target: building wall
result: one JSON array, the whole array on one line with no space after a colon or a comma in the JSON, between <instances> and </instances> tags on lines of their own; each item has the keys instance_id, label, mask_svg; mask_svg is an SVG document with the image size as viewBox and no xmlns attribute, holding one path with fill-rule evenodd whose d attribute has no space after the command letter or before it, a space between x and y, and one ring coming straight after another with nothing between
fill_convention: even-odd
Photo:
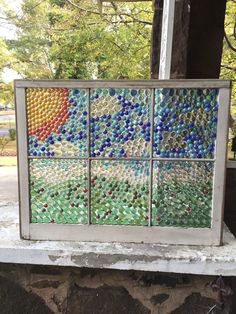
<instances>
[{"instance_id":1,"label":"building wall","mask_svg":"<svg viewBox=\"0 0 236 314\"><path fill-rule=\"evenodd\" d=\"M162 273L154 273L131 271L119 271L55 267L0 264L0 294L1 314L28 314L44 314L53 313L82 314L163 314L171 313L174 314L206 314L215 303L216 293L213 292L209 284L214 278L210 276L185 275L181 275ZM230 313L231 301L232 297L227 299L224 310L215 309L213 313Z\"/></svg>"}]
</instances>

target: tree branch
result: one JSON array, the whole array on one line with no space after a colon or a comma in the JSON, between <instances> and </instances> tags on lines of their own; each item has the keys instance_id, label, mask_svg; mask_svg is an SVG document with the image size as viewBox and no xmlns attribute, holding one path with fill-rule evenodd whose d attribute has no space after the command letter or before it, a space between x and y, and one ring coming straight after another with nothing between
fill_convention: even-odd
<instances>
[{"instance_id":1,"label":"tree branch","mask_svg":"<svg viewBox=\"0 0 236 314\"><path fill-rule=\"evenodd\" d=\"M221 67L231 70L236 71L236 66L232 66L225 64L221 64Z\"/></svg>"},{"instance_id":2,"label":"tree branch","mask_svg":"<svg viewBox=\"0 0 236 314\"><path fill-rule=\"evenodd\" d=\"M236 47L233 46L230 41L226 34L225 30L224 32L224 36L229 47L229 48L235 52L236 52Z\"/></svg>"}]
</instances>

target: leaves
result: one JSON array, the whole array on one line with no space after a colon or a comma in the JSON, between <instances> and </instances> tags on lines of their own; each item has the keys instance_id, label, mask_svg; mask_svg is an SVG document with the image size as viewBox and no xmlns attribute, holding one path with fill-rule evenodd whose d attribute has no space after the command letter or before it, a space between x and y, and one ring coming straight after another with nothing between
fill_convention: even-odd
<instances>
[{"instance_id":1,"label":"leaves","mask_svg":"<svg viewBox=\"0 0 236 314\"><path fill-rule=\"evenodd\" d=\"M22 0L22 12L17 14L8 9L3 12L7 17L17 28L17 38L8 42L8 47L14 54L16 58L13 68L25 78L57 78L90 79L94 78L109 79L127 78L132 79L143 79L149 77L149 55L151 24L152 14L151 3L139 4L124 4L114 5L110 3L104 4L102 16L98 10L97 4L91 1L49 0L44 1L34 0Z\"/></svg>"}]
</instances>

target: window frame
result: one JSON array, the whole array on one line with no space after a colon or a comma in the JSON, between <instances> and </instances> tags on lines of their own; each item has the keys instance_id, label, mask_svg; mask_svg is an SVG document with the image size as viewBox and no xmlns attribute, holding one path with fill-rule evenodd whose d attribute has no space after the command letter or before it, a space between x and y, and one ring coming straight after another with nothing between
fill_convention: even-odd
<instances>
[{"instance_id":1,"label":"window frame","mask_svg":"<svg viewBox=\"0 0 236 314\"><path fill-rule=\"evenodd\" d=\"M21 238L33 240L60 240L83 241L116 242L156 243L163 244L207 245L220 245L222 240L222 226L223 216L225 179L227 155L228 123L229 118L230 96L230 92L231 82L227 80L157 80L135 81L122 80L110 81L54 80L15 80L15 87L17 130L18 168L20 211L20 228ZM212 219L212 224L211 228L182 228L178 227L142 226L116 225L94 225L90 224L84 225L69 224L65 225L60 224L30 223L29 184L29 179L27 137L26 88L82 88L88 90L92 88L143 88L152 90L152 97L151 106L154 107L154 94L155 88L219 88L218 100L219 104L216 146L214 162L215 162L213 194ZM168 158L168 160L173 160L180 161L180 158ZM163 160L163 158L156 158L150 157L154 160ZM88 98L88 109L90 104L89 96Z\"/></svg>"}]
</instances>

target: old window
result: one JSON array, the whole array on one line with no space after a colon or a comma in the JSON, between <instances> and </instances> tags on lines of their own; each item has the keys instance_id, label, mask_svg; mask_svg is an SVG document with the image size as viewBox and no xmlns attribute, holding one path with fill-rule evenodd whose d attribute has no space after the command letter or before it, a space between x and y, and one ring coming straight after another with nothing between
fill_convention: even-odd
<instances>
[{"instance_id":1,"label":"old window","mask_svg":"<svg viewBox=\"0 0 236 314\"><path fill-rule=\"evenodd\" d=\"M106 241L194 244L221 244L221 233L228 119L230 86L228 81L209 80L145 81L25 81L18 80L16 87L20 192L21 222L21 234L23 238L30 239Z\"/></svg>"}]
</instances>

